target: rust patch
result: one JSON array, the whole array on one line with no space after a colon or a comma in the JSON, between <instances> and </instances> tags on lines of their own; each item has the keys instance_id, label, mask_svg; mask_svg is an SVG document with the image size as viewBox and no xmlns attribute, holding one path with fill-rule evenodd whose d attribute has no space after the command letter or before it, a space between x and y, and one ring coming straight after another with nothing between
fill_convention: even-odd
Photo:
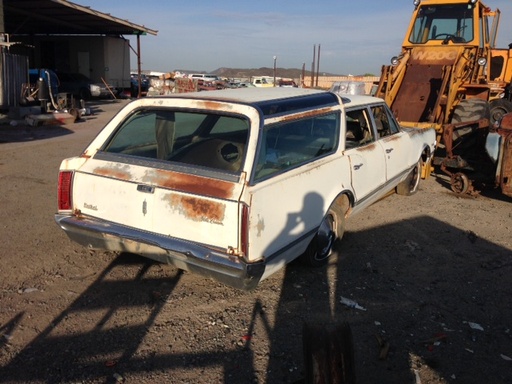
<instances>
[{"instance_id":1,"label":"rust patch","mask_svg":"<svg viewBox=\"0 0 512 384\"><path fill-rule=\"evenodd\" d=\"M256 226L257 232L257 237L261 237L262 232L264 231L265 227L264 219L258 215L258 221Z\"/></svg>"},{"instance_id":2,"label":"rust patch","mask_svg":"<svg viewBox=\"0 0 512 384\"><path fill-rule=\"evenodd\" d=\"M512 129L512 113L508 113L508 114L503 115L502 119L500 123L500 128L502 128L506 130Z\"/></svg>"},{"instance_id":3,"label":"rust patch","mask_svg":"<svg viewBox=\"0 0 512 384\"><path fill-rule=\"evenodd\" d=\"M384 141L385 142L390 142L400 140L400 136L398 135L389 135L391 136L386 136L382 138Z\"/></svg>"},{"instance_id":4,"label":"rust patch","mask_svg":"<svg viewBox=\"0 0 512 384\"><path fill-rule=\"evenodd\" d=\"M217 101L203 100L194 100L194 104L195 103L197 108L200 109L212 110L216 111L217 110L221 111L226 109L226 104ZM227 105L228 109L232 109L232 105Z\"/></svg>"},{"instance_id":5,"label":"rust patch","mask_svg":"<svg viewBox=\"0 0 512 384\"><path fill-rule=\"evenodd\" d=\"M505 141L503 148L504 151L502 161L502 165L500 185L502 190L502 193L512 198L512 131L506 136L504 137Z\"/></svg>"},{"instance_id":6,"label":"rust patch","mask_svg":"<svg viewBox=\"0 0 512 384\"><path fill-rule=\"evenodd\" d=\"M413 128L407 131L410 135L411 136L415 136L423 133L425 129L426 128Z\"/></svg>"},{"instance_id":7,"label":"rust patch","mask_svg":"<svg viewBox=\"0 0 512 384\"><path fill-rule=\"evenodd\" d=\"M187 196L182 196L175 194L170 194L170 202L171 208L188 218L195 221L202 221L219 224L222 224L225 216L225 204L214 202L199 198Z\"/></svg>"},{"instance_id":8,"label":"rust patch","mask_svg":"<svg viewBox=\"0 0 512 384\"><path fill-rule=\"evenodd\" d=\"M299 119L313 117L326 114L334 110L337 110L336 107L324 107L326 108L317 109L310 111L294 114L288 115L281 118L280 121L283 122L291 121Z\"/></svg>"},{"instance_id":9,"label":"rust patch","mask_svg":"<svg viewBox=\"0 0 512 384\"><path fill-rule=\"evenodd\" d=\"M151 184L178 191L193 194L211 197L215 198L228 199L233 197L233 192L235 185L232 183L220 180L212 179L200 176L180 173L172 171L158 170L154 170L146 175L143 181Z\"/></svg>"},{"instance_id":10,"label":"rust patch","mask_svg":"<svg viewBox=\"0 0 512 384\"><path fill-rule=\"evenodd\" d=\"M376 144L375 142L374 142L370 144L365 146L359 147L356 149L361 152L371 151L375 150Z\"/></svg>"},{"instance_id":11,"label":"rust patch","mask_svg":"<svg viewBox=\"0 0 512 384\"><path fill-rule=\"evenodd\" d=\"M128 172L119 168L109 167L99 167L93 170L93 174L124 180L130 180L132 175Z\"/></svg>"}]
</instances>

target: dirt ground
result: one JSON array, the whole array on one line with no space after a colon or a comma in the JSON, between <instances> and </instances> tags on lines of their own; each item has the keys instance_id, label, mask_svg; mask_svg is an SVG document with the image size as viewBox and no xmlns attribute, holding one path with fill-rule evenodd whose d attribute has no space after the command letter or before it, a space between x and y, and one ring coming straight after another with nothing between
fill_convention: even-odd
<instances>
[{"instance_id":1,"label":"dirt ground","mask_svg":"<svg viewBox=\"0 0 512 384\"><path fill-rule=\"evenodd\" d=\"M304 373L302 324L313 321L330 324L348 321L353 334L357 383L512 383L512 200L491 191L473 199L454 196L443 177L434 177L422 182L419 193L410 197L392 195L349 219L340 252L326 268L309 270L294 262L249 293L131 255L88 250L71 242L54 222L58 167L62 158L79 154L106 121L127 101L109 101L92 105L94 114L77 123L61 127L0 126L0 260L0 383L303 383ZM342 296L356 301L363 309L350 308L340 302Z\"/></svg>"}]
</instances>

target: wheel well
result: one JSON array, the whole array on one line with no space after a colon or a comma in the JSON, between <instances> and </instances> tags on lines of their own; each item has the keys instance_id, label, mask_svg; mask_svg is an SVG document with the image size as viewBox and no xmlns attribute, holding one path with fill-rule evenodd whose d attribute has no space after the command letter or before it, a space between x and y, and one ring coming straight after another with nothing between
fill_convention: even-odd
<instances>
[{"instance_id":1,"label":"wheel well","mask_svg":"<svg viewBox=\"0 0 512 384\"><path fill-rule=\"evenodd\" d=\"M343 213L344 211L346 217L350 216L349 215L354 202L354 198L353 194L349 191L342 191L336 198L331 205L336 205L340 207Z\"/></svg>"},{"instance_id":2,"label":"wheel well","mask_svg":"<svg viewBox=\"0 0 512 384\"><path fill-rule=\"evenodd\" d=\"M431 153L430 148L426 145L423 150L421 156L422 161L425 163L431 157Z\"/></svg>"}]
</instances>

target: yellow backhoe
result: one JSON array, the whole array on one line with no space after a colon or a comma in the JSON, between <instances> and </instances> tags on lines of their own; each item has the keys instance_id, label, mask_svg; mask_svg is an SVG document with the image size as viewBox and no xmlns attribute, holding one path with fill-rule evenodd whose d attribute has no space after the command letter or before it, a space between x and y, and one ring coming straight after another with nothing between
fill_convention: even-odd
<instances>
[{"instance_id":1,"label":"yellow backhoe","mask_svg":"<svg viewBox=\"0 0 512 384\"><path fill-rule=\"evenodd\" d=\"M512 197L512 130L498 125L504 115L512 111L512 49L508 48L495 48L500 18L500 9L493 10L479 0L414 0L414 11L399 54L391 59L391 65L383 66L379 84L376 95L384 98L402 125L421 129L434 127L438 134L438 147L433 163L449 176L452 190L461 194L476 194L475 185L500 187L503 193ZM427 167L423 172L431 172Z\"/></svg>"}]
</instances>

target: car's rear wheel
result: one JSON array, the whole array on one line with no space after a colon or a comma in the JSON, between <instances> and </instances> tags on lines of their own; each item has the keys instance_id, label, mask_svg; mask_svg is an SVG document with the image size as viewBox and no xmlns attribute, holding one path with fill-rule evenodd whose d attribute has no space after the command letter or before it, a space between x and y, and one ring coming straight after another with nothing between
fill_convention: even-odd
<instances>
[{"instance_id":1,"label":"car's rear wheel","mask_svg":"<svg viewBox=\"0 0 512 384\"><path fill-rule=\"evenodd\" d=\"M327 264L329 258L332 254L336 243L340 241L343 236L345 228L345 210L341 204L334 203L329 209L322 221L315 235L308 246L305 252L301 256L303 262L307 265L313 267L319 267Z\"/></svg>"},{"instance_id":2,"label":"car's rear wheel","mask_svg":"<svg viewBox=\"0 0 512 384\"><path fill-rule=\"evenodd\" d=\"M421 177L422 164L422 160L420 159L413 169L410 172L406 178L402 182L397 185L396 189L396 193L400 195L409 196L415 194L418 190Z\"/></svg>"}]
</instances>

